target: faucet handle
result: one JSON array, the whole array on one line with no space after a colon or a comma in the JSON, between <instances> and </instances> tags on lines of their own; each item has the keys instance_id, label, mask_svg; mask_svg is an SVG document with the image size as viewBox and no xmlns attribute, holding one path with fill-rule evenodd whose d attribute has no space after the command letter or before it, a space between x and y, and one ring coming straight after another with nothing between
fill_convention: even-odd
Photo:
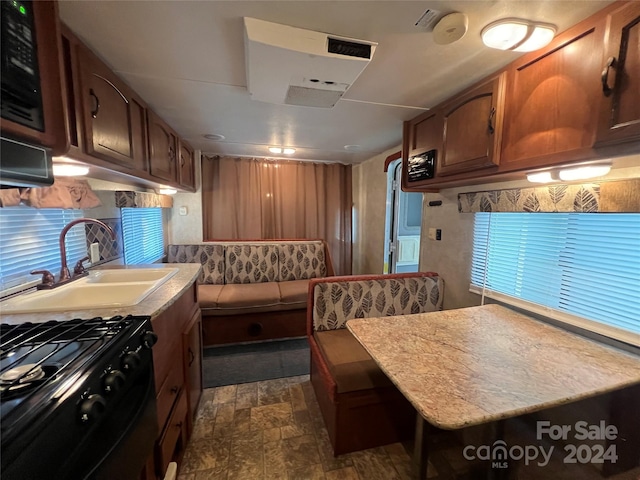
<instances>
[{"instance_id":1,"label":"faucet handle","mask_svg":"<svg viewBox=\"0 0 640 480\"><path fill-rule=\"evenodd\" d=\"M86 270L83 265L83 262L88 261L90 257L86 256L77 261L77 262L74 267L74 276L83 275L86 271Z\"/></svg>"},{"instance_id":2,"label":"faucet handle","mask_svg":"<svg viewBox=\"0 0 640 480\"><path fill-rule=\"evenodd\" d=\"M55 278L54 276L50 271L46 270L35 270L30 272L30 274L35 275L40 274L38 275L42 275L42 281L41 285L49 287L53 286L55 282Z\"/></svg>"}]
</instances>

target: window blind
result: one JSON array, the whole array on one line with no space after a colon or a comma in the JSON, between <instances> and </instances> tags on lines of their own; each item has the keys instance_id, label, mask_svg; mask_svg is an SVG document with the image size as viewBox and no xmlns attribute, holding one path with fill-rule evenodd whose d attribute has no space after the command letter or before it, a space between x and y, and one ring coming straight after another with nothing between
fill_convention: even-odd
<instances>
[{"instance_id":1,"label":"window blind","mask_svg":"<svg viewBox=\"0 0 640 480\"><path fill-rule=\"evenodd\" d=\"M37 279L38 278L28 273L33 270L48 270L57 276L61 267L59 249L59 235L64 226L71 221L83 216L83 210L61 209L35 209L27 207L0 208L0 291ZM73 266L74 262L87 255L86 237L84 223L70 229L66 236L66 247L68 264Z\"/></svg>"},{"instance_id":2,"label":"window blind","mask_svg":"<svg viewBox=\"0 0 640 480\"><path fill-rule=\"evenodd\" d=\"M164 256L164 236L162 214L161 208L121 208L121 214L123 233L124 250L125 264L130 265L134 264L153 263Z\"/></svg>"},{"instance_id":3,"label":"window blind","mask_svg":"<svg viewBox=\"0 0 640 480\"><path fill-rule=\"evenodd\" d=\"M546 307L545 314L553 317L636 345L640 344L640 243L640 214L536 213L475 213L471 291L484 291L487 296L500 299L516 299Z\"/></svg>"}]
</instances>

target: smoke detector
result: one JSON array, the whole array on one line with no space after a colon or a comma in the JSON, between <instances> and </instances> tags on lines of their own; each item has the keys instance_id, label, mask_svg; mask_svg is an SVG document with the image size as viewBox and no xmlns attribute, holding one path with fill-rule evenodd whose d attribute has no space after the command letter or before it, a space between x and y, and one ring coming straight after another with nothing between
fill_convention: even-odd
<instances>
[{"instance_id":1,"label":"smoke detector","mask_svg":"<svg viewBox=\"0 0 640 480\"><path fill-rule=\"evenodd\" d=\"M452 13L443 17L433 28L433 38L435 43L441 45L451 44L460 39L466 34L468 27L468 18L466 14L462 13Z\"/></svg>"},{"instance_id":2,"label":"smoke detector","mask_svg":"<svg viewBox=\"0 0 640 480\"><path fill-rule=\"evenodd\" d=\"M352 85L373 57L377 43L302 29L245 17L244 22L245 52L247 87L252 99L269 103L328 108L332 107Z\"/></svg>"}]
</instances>

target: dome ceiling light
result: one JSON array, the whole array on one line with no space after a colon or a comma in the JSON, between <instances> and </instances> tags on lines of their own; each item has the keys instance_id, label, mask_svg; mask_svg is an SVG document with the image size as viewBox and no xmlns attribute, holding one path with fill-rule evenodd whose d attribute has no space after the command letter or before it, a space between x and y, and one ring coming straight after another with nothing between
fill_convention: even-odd
<instances>
[{"instance_id":1,"label":"dome ceiling light","mask_svg":"<svg viewBox=\"0 0 640 480\"><path fill-rule=\"evenodd\" d=\"M509 50L519 52L528 52L536 50L549 44L554 37L556 30L555 25L514 18L507 18L492 23L488 25L483 29L481 34L483 42L487 47L503 50Z\"/></svg>"}]
</instances>

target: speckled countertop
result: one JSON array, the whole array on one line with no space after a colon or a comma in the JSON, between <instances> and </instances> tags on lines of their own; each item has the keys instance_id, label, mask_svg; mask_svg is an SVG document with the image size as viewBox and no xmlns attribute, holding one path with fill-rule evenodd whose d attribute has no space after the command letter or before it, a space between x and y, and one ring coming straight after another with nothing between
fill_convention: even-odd
<instances>
[{"instance_id":1,"label":"speckled countertop","mask_svg":"<svg viewBox=\"0 0 640 480\"><path fill-rule=\"evenodd\" d=\"M128 266L113 266L104 268L178 268L178 272L137 305L115 308L101 308L40 313L7 314L3 315L0 307L0 323L16 324L27 322L44 322L50 320L68 320L78 318L90 318L98 316L107 318L116 315L149 315L153 317L161 313L174 303L174 301L196 281L202 267L198 264L171 263L173 264L157 264Z\"/></svg>"},{"instance_id":2,"label":"speckled countertop","mask_svg":"<svg viewBox=\"0 0 640 480\"><path fill-rule=\"evenodd\" d=\"M519 415L562 404L640 383L640 357L587 339L528 317L498 305L476 307L413 315L348 320L347 326L392 381L429 423L444 429L455 429Z\"/></svg>"}]
</instances>

